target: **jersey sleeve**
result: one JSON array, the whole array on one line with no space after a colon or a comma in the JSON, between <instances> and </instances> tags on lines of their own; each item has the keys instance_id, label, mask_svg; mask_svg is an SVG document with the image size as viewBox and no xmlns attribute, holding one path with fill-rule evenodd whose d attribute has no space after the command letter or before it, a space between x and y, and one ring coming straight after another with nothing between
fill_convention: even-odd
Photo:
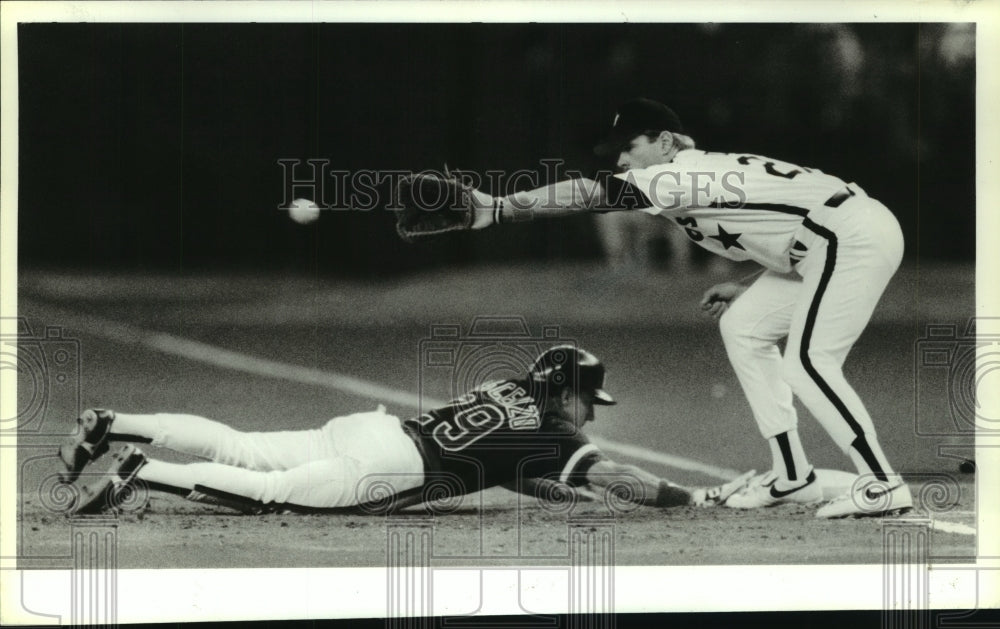
<instances>
[{"instance_id":1,"label":"jersey sleeve","mask_svg":"<svg viewBox=\"0 0 1000 629\"><path fill-rule=\"evenodd\" d=\"M605 206L610 210L644 210L653 206L652 202L648 194L636 180L634 176L630 176L632 171L625 173L606 176L600 181L605 195Z\"/></svg>"},{"instance_id":2,"label":"jersey sleeve","mask_svg":"<svg viewBox=\"0 0 1000 629\"><path fill-rule=\"evenodd\" d=\"M556 427L545 437L539 440L539 444L545 444L547 455L532 458L525 466L522 472L523 476L556 480L575 486L586 484L586 473L596 462L605 458L597 446L589 442L584 434L571 425L567 424Z\"/></svg>"},{"instance_id":3,"label":"jersey sleeve","mask_svg":"<svg viewBox=\"0 0 1000 629\"><path fill-rule=\"evenodd\" d=\"M732 203L737 205L745 199L737 185L740 181L735 155L721 154L710 157L701 150L686 150L681 152L670 162L633 169L613 175L608 181L607 196L610 204L619 209L630 209L629 205L636 206L632 199L639 197L643 202L637 207L650 215L687 208L710 206L717 203Z\"/></svg>"},{"instance_id":4,"label":"jersey sleeve","mask_svg":"<svg viewBox=\"0 0 1000 629\"><path fill-rule=\"evenodd\" d=\"M595 463L605 458L601 451L594 445L589 443L577 449L564 466L559 476L559 480L573 486L579 486L587 484L587 472Z\"/></svg>"}]
</instances>

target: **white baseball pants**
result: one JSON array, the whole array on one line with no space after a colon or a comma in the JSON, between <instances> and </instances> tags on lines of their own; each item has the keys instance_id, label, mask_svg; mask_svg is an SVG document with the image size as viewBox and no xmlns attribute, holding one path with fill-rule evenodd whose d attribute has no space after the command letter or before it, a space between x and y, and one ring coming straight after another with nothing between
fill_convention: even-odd
<instances>
[{"instance_id":1,"label":"white baseball pants","mask_svg":"<svg viewBox=\"0 0 1000 629\"><path fill-rule=\"evenodd\" d=\"M400 426L400 421L380 408L376 411L334 418L318 429L297 431L260 432L242 432L216 421L192 415L176 414L135 415L117 414L112 429L113 433L140 436L151 440L152 444L212 461L179 465L153 460L140 470L139 477L146 481L192 490L195 484L257 501L313 508L329 508L351 506L380 497L372 492L374 486L391 487L395 494L423 484L424 464L416 446Z\"/></svg>"},{"instance_id":2,"label":"white baseball pants","mask_svg":"<svg viewBox=\"0 0 1000 629\"><path fill-rule=\"evenodd\" d=\"M791 400L795 394L845 452L859 439L861 455L876 472L875 456L865 452L867 443L878 449L872 420L862 401L844 377L842 367L850 349L865 328L880 297L902 260L903 238L897 221L885 205L864 196L827 211L811 213L795 236L809 250L790 275L767 271L732 304L719 322L726 349L763 437L769 438L795 428L798 420ZM776 343L787 336L787 342L783 356Z\"/></svg>"}]
</instances>

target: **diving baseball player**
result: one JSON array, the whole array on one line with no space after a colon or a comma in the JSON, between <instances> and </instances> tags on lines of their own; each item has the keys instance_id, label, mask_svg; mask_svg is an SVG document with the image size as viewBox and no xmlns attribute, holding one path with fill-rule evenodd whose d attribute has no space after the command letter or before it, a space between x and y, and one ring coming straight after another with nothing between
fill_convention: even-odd
<instances>
[{"instance_id":1,"label":"diving baseball player","mask_svg":"<svg viewBox=\"0 0 1000 629\"><path fill-rule=\"evenodd\" d=\"M539 496L539 488L569 490L578 486L633 488L617 497L650 506L718 505L746 485L753 471L716 488L686 489L635 467L610 461L579 429L594 418L594 406L616 403L603 388L605 367L593 354L571 346L556 346L540 354L522 379L488 382L442 407L402 422L383 409L335 418L316 430L273 432L241 432L219 422L191 415L169 414L137 415L89 409L78 420L80 430L58 453L66 467L64 481L73 482L78 497L69 513L89 513L115 508L121 495L140 480L150 488L255 513L278 510L309 511L380 505L380 511L467 494L497 485ZM80 475L86 465L110 451L112 441L143 442L208 459L204 462L177 464L150 458L130 442L115 449L106 472L92 480Z\"/></svg>"},{"instance_id":2,"label":"diving baseball player","mask_svg":"<svg viewBox=\"0 0 1000 629\"><path fill-rule=\"evenodd\" d=\"M474 230L498 223L592 211L637 210L664 218L703 248L735 261L754 260L765 270L749 287L728 283L707 290L702 306L718 317L726 350L748 400L759 429L771 447L774 483L753 485L728 500L727 506L753 508L792 502L806 504L821 501L821 491L797 433L793 394L798 397L855 465L861 477L871 481L817 509L820 518L894 514L912 508L912 494L884 456L868 411L841 371L847 354L866 326L877 303L901 261L904 240L893 213L857 185L813 169L754 154L697 150L674 112L661 103L641 98L620 106L608 138L594 149L599 154L615 157L619 173L600 181L581 179L563 181L538 189L495 198L475 190ZM784 355L779 351L778 342L787 339Z\"/></svg>"}]
</instances>

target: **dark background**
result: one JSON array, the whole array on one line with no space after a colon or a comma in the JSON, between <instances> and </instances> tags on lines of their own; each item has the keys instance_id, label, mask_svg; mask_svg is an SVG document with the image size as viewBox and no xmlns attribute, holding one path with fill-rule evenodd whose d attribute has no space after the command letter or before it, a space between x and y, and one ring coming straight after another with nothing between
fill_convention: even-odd
<instances>
[{"instance_id":1,"label":"dark background","mask_svg":"<svg viewBox=\"0 0 1000 629\"><path fill-rule=\"evenodd\" d=\"M730 469L765 469L771 460L718 336L717 324L697 308L706 287L754 271L707 264L691 273L601 266L594 216L509 225L411 247L400 242L385 210L326 212L317 223L301 227L276 208L286 193L278 159L329 159L332 169L420 169L449 165L469 171L541 169L540 159L561 157L584 173L600 166L589 150L621 100L643 94L671 103L702 148L769 155L853 180L897 212L906 231L908 256L845 364L845 373L874 416L882 445L896 469L913 476L915 493L926 505L932 478L955 478L962 504L944 520L974 525L975 482L954 470L972 452L975 370L965 369L972 341L966 327L974 312L974 36L967 25L254 25L31 24L19 26L20 160L18 311L41 353L75 346L77 358L50 374L18 368L18 398L41 409L18 435L22 505L19 547L32 557L67 556L66 520L35 500L54 471L54 453L83 407L197 414L253 431L312 429L330 417L375 408L383 394L344 387L344 378L439 400L509 367L500 359L488 369L457 363L450 374L428 369L421 350L436 324L460 325L466 335L477 315L521 316L535 338L546 326L602 357L617 406L603 409L587 431L609 455L685 485L713 483L719 478L671 464L663 453ZM169 497L159 497L145 519L121 520L119 567L218 568L384 565L385 527L316 519L232 519L223 539L221 514ZM614 560L621 565L882 563L882 530L871 523L819 522L808 509L789 508L759 513L651 513L622 526ZM496 502L445 525L449 557L483 541L482 522L499 531L514 499L500 490ZM822 428L802 410L799 430L811 461L821 469L853 468ZM969 563L975 539L935 533L932 558ZM566 526L540 523L523 537L558 551ZM389 412L407 417L420 409L390 401ZM174 462L185 458L150 445L150 453Z\"/></svg>"},{"instance_id":2,"label":"dark background","mask_svg":"<svg viewBox=\"0 0 1000 629\"><path fill-rule=\"evenodd\" d=\"M974 26L937 24L763 25L353 24L21 24L19 28L20 128L19 255L28 266L180 271L225 268L296 270L326 274L378 276L406 268L484 261L599 257L590 216L465 234L418 247L402 246L394 232L392 214L383 210L327 212L312 226L297 226L278 208L286 191L278 159L329 159L332 169L426 169L448 165L468 171L542 169L539 159L560 158L584 172L603 166L589 151L621 100L643 94L672 105L702 149L756 152L819 169L856 182L895 211L905 230L908 257L971 261L974 257L975 107Z\"/></svg>"}]
</instances>

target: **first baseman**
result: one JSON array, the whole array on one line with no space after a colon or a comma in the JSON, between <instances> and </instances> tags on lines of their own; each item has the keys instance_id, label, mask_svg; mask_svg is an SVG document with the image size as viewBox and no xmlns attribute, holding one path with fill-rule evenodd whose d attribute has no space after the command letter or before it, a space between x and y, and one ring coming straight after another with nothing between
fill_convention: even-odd
<instances>
[{"instance_id":1,"label":"first baseman","mask_svg":"<svg viewBox=\"0 0 1000 629\"><path fill-rule=\"evenodd\" d=\"M64 481L74 483L78 497L69 513L99 512L117 506L120 496L137 482L193 500L225 505L252 513L280 510L305 511L379 505L379 510L391 510L437 498L454 497L499 485L531 494L586 485L613 489L618 497L649 506L718 505L747 484L752 471L719 487L687 489L659 478L639 468L610 461L579 429L594 418L594 405L613 405L616 401L603 389L605 368L595 356L574 346L556 346L540 354L522 378L485 383L446 405L402 422L383 409L339 417L312 431L241 432L219 422L198 416L178 414L129 414L89 409L78 418L79 431L59 452L66 469ZM203 458L205 462L178 464L149 458L132 443L123 444L111 452L111 442L142 442ZM86 466L108 452L111 463L103 474L80 476Z\"/></svg>"},{"instance_id":2,"label":"first baseman","mask_svg":"<svg viewBox=\"0 0 1000 629\"><path fill-rule=\"evenodd\" d=\"M702 306L718 317L726 349L760 430L771 446L775 482L755 485L729 499L727 506L754 508L786 503L813 503L822 500L818 482L798 437L793 395L798 397L855 465L863 480L851 492L820 507L816 515L822 518L900 513L913 507L911 493L884 455L867 408L841 372L845 357L866 326L879 299L902 260L903 236L893 213L858 186L814 169L754 154L698 150L673 111L661 103L641 98L620 106L609 135L594 151L615 158L619 172L601 181L574 179L496 199L474 190L478 208L472 228L481 229L491 224L587 211L638 210L664 218L703 248L735 261L754 260L765 270L749 287L727 282L706 291ZM777 342L787 339L783 356Z\"/></svg>"}]
</instances>

